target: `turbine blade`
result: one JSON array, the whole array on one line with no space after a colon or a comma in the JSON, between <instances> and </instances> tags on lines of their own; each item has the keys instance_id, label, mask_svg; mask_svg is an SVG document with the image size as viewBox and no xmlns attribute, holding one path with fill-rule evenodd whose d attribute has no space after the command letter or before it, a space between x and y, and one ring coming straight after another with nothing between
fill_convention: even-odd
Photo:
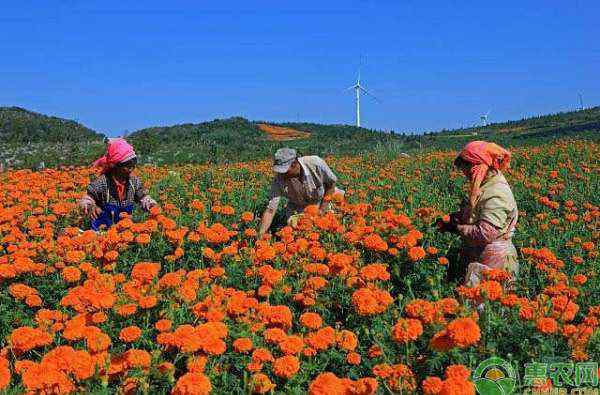
<instances>
[{"instance_id":1,"label":"turbine blade","mask_svg":"<svg viewBox=\"0 0 600 395\"><path fill-rule=\"evenodd\" d=\"M381 103L381 102L378 98L362 87L359 87L360 90L364 93L372 97L376 102Z\"/></svg>"}]
</instances>

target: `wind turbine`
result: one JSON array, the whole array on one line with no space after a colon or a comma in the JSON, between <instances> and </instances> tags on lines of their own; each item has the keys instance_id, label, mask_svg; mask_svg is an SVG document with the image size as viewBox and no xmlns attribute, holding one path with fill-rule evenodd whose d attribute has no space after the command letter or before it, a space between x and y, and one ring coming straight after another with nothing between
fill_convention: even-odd
<instances>
[{"instance_id":1,"label":"wind turbine","mask_svg":"<svg viewBox=\"0 0 600 395\"><path fill-rule=\"evenodd\" d=\"M580 110L584 110L584 107L582 95L581 93L578 94L580 105Z\"/></svg>"},{"instance_id":2,"label":"wind turbine","mask_svg":"<svg viewBox=\"0 0 600 395\"><path fill-rule=\"evenodd\" d=\"M360 80L361 78L360 67L358 71L358 76L356 84L346 89L355 91L356 115L356 126L359 127L361 126L360 111L360 97L362 93L371 96L376 102L380 103L379 99L377 99L374 95L369 92L362 86Z\"/></svg>"},{"instance_id":3,"label":"wind turbine","mask_svg":"<svg viewBox=\"0 0 600 395\"><path fill-rule=\"evenodd\" d=\"M488 124L488 117L491 111L491 108L486 114L482 114L480 117L482 126L487 126Z\"/></svg>"}]
</instances>

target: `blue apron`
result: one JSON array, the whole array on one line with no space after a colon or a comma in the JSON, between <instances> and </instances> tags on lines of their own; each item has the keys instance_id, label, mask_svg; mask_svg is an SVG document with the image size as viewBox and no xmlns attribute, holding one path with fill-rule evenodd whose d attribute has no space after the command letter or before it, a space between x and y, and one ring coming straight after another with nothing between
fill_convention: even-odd
<instances>
[{"instance_id":1,"label":"blue apron","mask_svg":"<svg viewBox=\"0 0 600 395\"><path fill-rule=\"evenodd\" d=\"M114 224L118 222L121 218L121 213L126 213L132 215L134 207L133 204L124 205L116 204L105 204L102 208L102 212L97 219L91 222L91 229L98 232L103 224L106 228L110 228Z\"/></svg>"}]
</instances>

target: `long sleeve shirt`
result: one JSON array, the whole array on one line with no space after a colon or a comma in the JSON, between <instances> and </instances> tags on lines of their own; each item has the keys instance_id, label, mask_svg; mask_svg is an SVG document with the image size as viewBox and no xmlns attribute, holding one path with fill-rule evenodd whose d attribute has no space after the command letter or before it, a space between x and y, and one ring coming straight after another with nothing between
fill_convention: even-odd
<instances>
[{"instance_id":1,"label":"long sleeve shirt","mask_svg":"<svg viewBox=\"0 0 600 395\"><path fill-rule=\"evenodd\" d=\"M282 175L278 175L272 182L268 206L269 209L276 210L282 197L288 198L288 211L301 211L307 206L313 204L319 204L323 199L325 192L325 186L331 185L337 183L337 177L324 160L317 156L305 156L297 159L302 168L302 174L297 178L287 178Z\"/></svg>"}]
</instances>

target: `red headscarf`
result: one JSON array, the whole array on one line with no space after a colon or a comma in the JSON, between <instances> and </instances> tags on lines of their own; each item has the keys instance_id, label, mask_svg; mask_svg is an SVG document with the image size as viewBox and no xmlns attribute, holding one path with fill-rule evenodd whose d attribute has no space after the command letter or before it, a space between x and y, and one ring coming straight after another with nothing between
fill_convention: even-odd
<instances>
[{"instance_id":1,"label":"red headscarf","mask_svg":"<svg viewBox=\"0 0 600 395\"><path fill-rule=\"evenodd\" d=\"M107 145L107 149L106 154L94 162L92 166L101 167L103 174L111 170L114 166L132 159L136 157L134 149L128 142L121 138L117 138L113 139L110 139Z\"/></svg>"},{"instance_id":2,"label":"red headscarf","mask_svg":"<svg viewBox=\"0 0 600 395\"><path fill-rule=\"evenodd\" d=\"M471 180L470 202L473 207L479 195L481 184L485 178L489 169L504 171L510 167L511 153L497 144L483 141L474 141L467 144L460 153L459 157L472 164L470 182Z\"/></svg>"}]
</instances>

